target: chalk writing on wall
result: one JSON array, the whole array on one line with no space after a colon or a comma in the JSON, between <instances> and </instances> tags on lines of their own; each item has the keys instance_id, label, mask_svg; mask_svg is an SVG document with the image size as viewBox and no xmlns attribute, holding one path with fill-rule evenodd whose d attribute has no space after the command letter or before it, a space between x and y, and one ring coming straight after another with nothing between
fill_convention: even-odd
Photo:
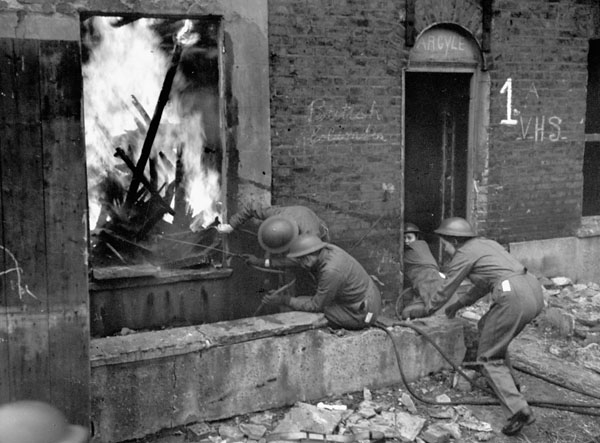
<instances>
[{"instance_id":1,"label":"chalk writing on wall","mask_svg":"<svg viewBox=\"0 0 600 443\"><path fill-rule=\"evenodd\" d=\"M447 29L440 27L435 27L427 30L418 38L416 44L410 52L410 63L433 62L445 61L446 62L455 62L471 64L475 65L481 62L480 52L478 48L472 40L461 35L453 30Z\"/></svg>"},{"instance_id":2,"label":"chalk writing on wall","mask_svg":"<svg viewBox=\"0 0 600 443\"><path fill-rule=\"evenodd\" d=\"M19 295L19 299L22 300L24 295L26 294L36 299L38 298L29 290L27 285L22 286L21 276L22 272L22 268L20 268L19 264L15 257L11 252L11 251L0 245L0 249L6 252L13 262L15 266L0 272L0 276L14 272L16 275L17 285L16 289ZM12 281L11 285L15 285ZM12 286L12 289L15 289L14 286Z\"/></svg>"},{"instance_id":3,"label":"chalk writing on wall","mask_svg":"<svg viewBox=\"0 0 600 443\"><path fill-rule=\"evenodd\" d=\"M373 124L382 120L381 116L374 100L371 106L367 111L359 109L357 107L347 104L337 107L330 105L323 99L312 100L308 108L308 122L311 127L310 134L306 137L306 141L312 145L321 143L341 141L372 141L385 142L386 138L383 133L375 130ZM361 130L346 130L343 123L358 123L367 121L367 125ZM338 122L337 126L331 125Z\"/></svg>"},{"instance_id":4,"label":"chalk writing on wall","mask_svg":"<svg viewBox=\"0 0 600 443\"><path fill-rule=\"evenodd\" d=\"M506 94L506 117L500 121L500 125L518 126L519 132L515 140L532 140L535 142L541 142L547 139L551 142L555 142L567 139L561 133L561 127L562 119L557 116L536 115L530 116L523 116L524 113L513 107L512 83L512 79L508 78L500 90L500 94ZM532 94L539 101L539 95L533 82L527 91L525 98L525 103ZM519 119L513 118L513 116Z\"/></svg>"}]
</instances>

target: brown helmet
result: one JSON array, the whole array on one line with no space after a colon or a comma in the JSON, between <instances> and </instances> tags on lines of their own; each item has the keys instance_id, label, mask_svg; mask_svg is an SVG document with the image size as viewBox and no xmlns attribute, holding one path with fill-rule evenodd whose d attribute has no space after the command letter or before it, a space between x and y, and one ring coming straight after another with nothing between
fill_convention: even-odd
<instances>
[{"instance_id":1,"label":"brown helmet","mask_svg":"<svg viewBox=\"0 0 600 443\"><path fill-rule=\"evenodd\" d=\"M416 225L412 223L408 222L404 224L404 233L421 233L421 232L417 225Z\"/></svg>"},{"instance_id":2,"label":"brown helmet","mask_svg":"<svg viewBox=\"0 0 600 443\"><path fill-rule=\"evenodd\" d=\"M258 230L258 241L262 248L271 253L282 253L289 249L290 243L298 236L299 230L297 223L290 219L279 216L271 216L262 222Z\"/></svg>"},{"instance_id":3,"label":"brown helmet","mask_svg":"<svg viewBox=\"0 0 600 443\"><path fill-rule=\"evenodd\" d=\"M434 232L439 235L445 236L460 237L475 237L476 235L471 225L468 221L463 218L459 217L451 217L443 220L438 228Z\"/></svg>"},{"instance_id":4,"label":"brown helmet","mask_svg":"<svg viewBox=\"0 0 600 443\"><path fill-rule=\"evenodd\" d=\"M326 243L321 240L318 236L310 234L304 234L297 237L290 245L289 251L286 257L293 258L301 257L320 250L321 249L326 246Z\"/></svg>"},{"instance_id":5,"label":"brown helmet","mask_svg":"<svg viewBox=\"0 0 600 443\"><path fill-rule=\"evenodd\" d=\"M69 424L64 415L56 408L46 403L38 401L23 400L5 404L0 406L0 442L5 443L83 443L87 441L88 431L82 426Z\"/></svg>"}]
</instances>

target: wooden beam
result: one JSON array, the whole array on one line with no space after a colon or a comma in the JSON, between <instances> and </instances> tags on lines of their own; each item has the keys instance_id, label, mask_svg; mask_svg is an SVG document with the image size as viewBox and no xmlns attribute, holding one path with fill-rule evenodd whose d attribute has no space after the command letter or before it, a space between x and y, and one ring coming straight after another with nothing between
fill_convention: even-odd
<instances>
[{"instance_id":1,"label":"wooden beam","mask_svg":"<svg viewBox=\"0 0 600 443\"><path fill-rule=\"evenodd\" d=\"M85 161L85 148L81 120L82 79L79 42L43 41L40 45L40 89L42 98L42 137L44 190L46 267L48 300L47 314L49 319L48 342L49 372L46 381L50 390L50 400L68 416L69 420L87 427L89 423L90 408L89 391L90 370L89 365L89 317L86 227L87 185Z\"/></svg>"},{"instance_id":2,"label":"wooden beam","mask_svg":"<svg viewBox=\"0 0 600 443\"><path fill-rule=\"evenodd\" d=\"M2 71L6 70L0 89L7 98L2 104L0 121L4 122L0 160L0 185L2 197L3 217L1 221L2 245L14 259L5 256L5 266L18 268L19 271L6 274L3 289L7 330L1 332L0 336L7 335L8 351L0 361L4 373L8 371L8 387L0 390L8 394L8 398L1 398L0 402L26 398L45 400L50 398L48 342L48 305L44 218L45 217L42 138L40 116L41 98L39 84L39 42L35 40L10 39L3 42Z\"/></svg>"}]
</instances>

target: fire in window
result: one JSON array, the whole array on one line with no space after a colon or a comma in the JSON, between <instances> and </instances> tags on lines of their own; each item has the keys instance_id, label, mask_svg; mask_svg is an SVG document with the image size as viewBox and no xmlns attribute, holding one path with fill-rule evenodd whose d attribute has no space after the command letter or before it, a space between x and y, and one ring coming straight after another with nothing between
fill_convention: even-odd
<instances>
[{"instance_id":1,"label":"fire in window","mask_svg":"<svg viewBox=\"0 0 600 443\"><path fill-rule=\"evenodd\" d=\"M219 22L213 18L193 20L94 16L82 21L84 105L90 239L90 266L95 267L150 265L175 268L206 266L219 257L221 238L212 227L221 219L222 163L224 149L221 128Z\"/></svg>"}]
</instances>

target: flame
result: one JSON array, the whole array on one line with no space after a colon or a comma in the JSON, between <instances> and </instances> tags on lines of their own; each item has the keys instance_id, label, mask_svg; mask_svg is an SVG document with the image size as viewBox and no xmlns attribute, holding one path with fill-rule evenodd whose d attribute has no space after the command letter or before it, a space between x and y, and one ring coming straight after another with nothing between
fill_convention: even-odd
<instances>
[{"instance_id":1,"label":"flame","mask_svg":"<svg viewBox=\"0 0 600 443\"><path fill-rule=\"evenodd\" d=\"M148 115L152 116L170 61L169 55L162 50L160 36L152 29L153 19L141 19L120 27L111 27L111 17L93 17L93 24L96 40L87 42L90 47L89 61L83 66L84 88L84 114L86 149L88 169L88 193L90 217L90 227L94 229L99 220L102 206L103 189L108 179L127 189L132 175L120 158L114 156L115 148L120 147L126 151L133 162L137 162L144 139L148 119L134 104L132 97L136 99ZM151 158L156 160L159 187L171 183L175 178L178 151L181 150L185 179L183 184L189 213L192 217L201 218L204 226L212 222L217 215L214 203L220 199L220 177L218 171L208 170L202 163L202 155L206 142L202 113L177 94L173 92L161 118L161 125L153 145ZM191 45L198 41L198 35L192 32L192 22L187 19L176 37L179 44Z\"/></svg>"},{"instance_id":2,"label":"flame","mask_svg":"<svg viewBox=\"0 0 600 443\"><path fill-rule=\"evenodd\" d=\"M195 44L199 39L199 35L191 32L193 27L192 20L186 19L183 26L181 30L177 33L176 38L177 43L186 46L190 46Z\"/></svg>"}]
</instances>

